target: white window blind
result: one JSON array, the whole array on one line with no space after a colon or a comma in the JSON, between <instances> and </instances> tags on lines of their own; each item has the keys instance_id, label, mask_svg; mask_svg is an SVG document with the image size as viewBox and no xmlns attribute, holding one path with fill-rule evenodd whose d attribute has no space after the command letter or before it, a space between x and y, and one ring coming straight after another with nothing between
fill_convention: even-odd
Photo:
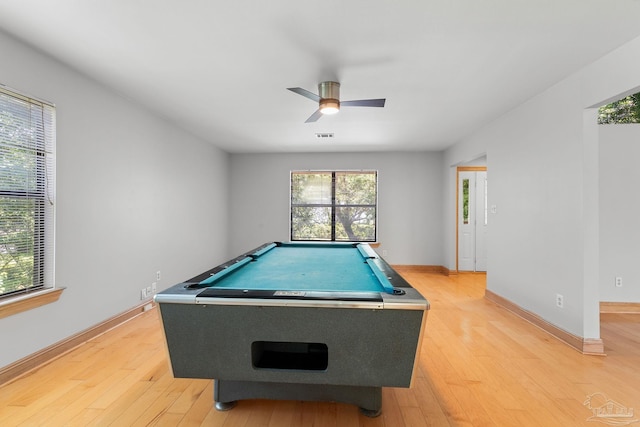
<instances>
[{"instance_id":1,"label":"white window blind","mask_svg":"<svg viewBox=\"0 0 640 427\"><path fill-rule=\"evenodd\" d=\"M55 169L55 106L20 94L0 86L0 298L8 296L54 286L54 227Z\"/></svg>"}]
</instances>

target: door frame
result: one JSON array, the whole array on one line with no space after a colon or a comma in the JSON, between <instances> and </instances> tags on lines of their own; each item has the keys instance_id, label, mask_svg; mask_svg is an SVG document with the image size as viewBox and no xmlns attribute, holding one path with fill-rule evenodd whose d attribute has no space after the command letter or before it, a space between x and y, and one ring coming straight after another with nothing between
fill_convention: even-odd
<instances>
[{"instance_id":1,"label":"door frame","mask_svg":"<svg viewBox=\"0 0 640 427\"><path fill-rule=\"evenodd\" d=\"M455 221L456 226L455 239L455 261L456 273L460 272L459 271L458 258L459 260L459 226L458 222L459 218L459 211L460 207L459 205L460 189L459 191L460 185L459 187L460 172L464 172L475 171L475 172L482 171L487 172L487 166L458 166L456 169L456 198Z\"/></svg>"}]
</instances>

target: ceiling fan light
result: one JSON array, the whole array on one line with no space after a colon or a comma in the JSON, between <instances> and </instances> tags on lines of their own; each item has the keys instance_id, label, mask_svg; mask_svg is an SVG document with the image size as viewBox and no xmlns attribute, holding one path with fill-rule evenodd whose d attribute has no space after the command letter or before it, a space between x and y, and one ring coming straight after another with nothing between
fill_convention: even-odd
<instances>
[{"instance_id":1,"label":"ceiling fan light","mask_svg":"<svg viewBox=\"0 0 640 427\"><path fill-rule=\"evenodd\" d=\"M321 99L319 108L321 113L324 114L329 114L329 115L338 113L340 106L340 102L336 99Z\"/></svg>"}]
</instances>

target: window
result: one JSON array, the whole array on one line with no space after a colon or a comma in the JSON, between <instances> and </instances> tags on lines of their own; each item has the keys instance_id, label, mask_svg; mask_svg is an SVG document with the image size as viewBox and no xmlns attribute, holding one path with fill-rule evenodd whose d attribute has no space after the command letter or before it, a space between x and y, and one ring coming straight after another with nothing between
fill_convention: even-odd
<instances>
[{"instance_id":1,"label":"window","mask_svg":"<svg viewBox=\"0 0 640 427\"><path fill-rule=\"evenodd\" d=\"M377 210L377 172L373 171L293 171L291 175L291 241L311 240L328 241L361 241L372 242L376 241Z\"/></svg>"},{"instance_id":2,"label":"window","mask_svg":"<svg viewBox=\"0 0 640 427\"><path fill-rule=\"evenodd\" d=\"M462 181L463 193L463 224L465 225L469 224L469 184L470 180L468 179L463 179Z\"/></svg>"},{"instance_id":3,"label":"window","mask_svg":"<svg viewBox=\"0 0 640 427\"><path fill-rule=\"evenodd\" d=\"M55 106L0 87L0 298L54 286L54 228L55 152Z\"/></svg>"},{"instance_id":4,"label":"window","mask_svg":"<svg viewBox=\"0 0 640 427\"><path fill-rule=\"evenodd\" d=\"M640 123L640 93L634 94L600 107L598 111L598 124L619 124Z\"/></svg>"}]
</instances>

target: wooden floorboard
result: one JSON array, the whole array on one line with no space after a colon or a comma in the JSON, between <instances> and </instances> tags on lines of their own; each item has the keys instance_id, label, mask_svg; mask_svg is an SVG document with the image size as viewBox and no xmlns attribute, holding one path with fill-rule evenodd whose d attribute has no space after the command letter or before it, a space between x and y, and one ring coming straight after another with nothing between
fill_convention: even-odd
<instances>
[{"instance_id":1,"label":"wooden floorboard","mask_svg":"<svg viewBox=\"0 0 640 427\"><path fill-rule=\"evenodd\" d=\"M0 426L194 426L235 427L347 427L582 426L606 425L604 418L588 420L595 413L583 403L591 396L592 407L604 403L606 398L626 408L636 408L637 416L627 418L631 425L640 425L640 315L620 313L602 314L601 334L605 344L606 357L584 355L484 297L484 276L475 274L448 276L408 268L400 273L430 300L431 304L413 388L383 388L383 412L378 418L366 418L354 406L338 403L258 400L242 401L230 412L218 412L213 408L212 380L174 379L170 373L157 310L151 310L88 342L17 380L0 387Z\"/></svg>"}]
</instances>

